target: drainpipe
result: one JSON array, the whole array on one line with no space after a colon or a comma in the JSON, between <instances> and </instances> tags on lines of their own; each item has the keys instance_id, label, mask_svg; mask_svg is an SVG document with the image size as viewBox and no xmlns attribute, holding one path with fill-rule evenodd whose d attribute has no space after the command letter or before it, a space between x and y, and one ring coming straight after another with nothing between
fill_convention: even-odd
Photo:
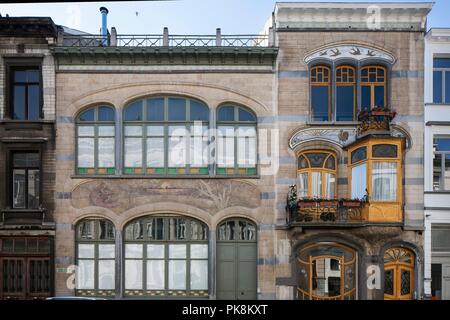
<instances>
[{"instance_id":1,"label":"drainpipe","mask_svg":"<svg viewBox=\"0 0 450 320\"><path fill-rule=\"evenodd\" d=\"M108 44L108 39L107 20L107 15L109 11L108 10L106 7L100 7L100 11L102 16L102 29L101 27L102 35L102 44L103 46L107 46Z\"/></svg>"}]
</instances>

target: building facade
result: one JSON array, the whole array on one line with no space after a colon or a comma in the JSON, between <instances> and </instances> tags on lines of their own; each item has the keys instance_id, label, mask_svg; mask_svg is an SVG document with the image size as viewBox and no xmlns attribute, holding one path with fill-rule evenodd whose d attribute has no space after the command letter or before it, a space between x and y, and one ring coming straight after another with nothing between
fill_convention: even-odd
<instances>
[{"instance_id":1,"label":"building facade","mask_svg":"<svg viewBox=\"0 0 450 320\"><path fill-rule=\"evenodd\" d=\"M424 167L425 187L425 223L426 227L425 238L425 294L433 299L450 300L450 223L449 214L450 208L448 178L450 141L449 137L450 131L450 115L446 109L450 101L450 29L431 29L425 39L425 104L424 108L425 116Z\"/></svg>"},{"instance_id":2,"label":"building facade","mask_svg":"<svg viewBox=\"0 0 450 320\"><path fill-rule=\"evenodd\" d=\"M2 91L0 95L0 219L0 299L28 299L48 297L54 294L54 251L55 229L54 219L55 145L55 75L54 59L49 49L56 41L58 30L50 18L18 18L0 17L0 86Z\"/></svg>"}]
</instances>

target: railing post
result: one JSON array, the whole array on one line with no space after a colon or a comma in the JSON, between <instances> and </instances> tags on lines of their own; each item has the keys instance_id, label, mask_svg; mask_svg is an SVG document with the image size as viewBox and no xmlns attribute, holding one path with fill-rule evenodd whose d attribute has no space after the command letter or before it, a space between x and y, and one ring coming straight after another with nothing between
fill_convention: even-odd
<instances>
[{"instance_id":1,"label":"railing post","mask_svg":"<svg viewBox=\"0 0 450 320\"><path fill-rule=\"evenodd\" d=\"M110 46L117 46L117 32L115 27L112 27L111 29Z\"/></svg>"},{"instance_id":2,"label":"railing post","mask_svg":"<svg viewBox=\"0 0 450 320\"><path fill-rule=\"evenodd\" d=\"M269 29L268 42L268 46L271 47L275 45L275 34L273 30L273 27L270 27Z\"/></svg>"},{"instance_id":3,"label":"railing post","mask_svg":"<svg viewBox=\"0 0 450 320\"><path fill-rule=\"evenodd\" d=\"M167 27L164 27L163 32L163 46L169 46L169 32Z\"/></svg>"},{"instance_id":4,"label":"railing post","mask_svg":"<svg viewBox=\"0 0 450 320\"><path fill-rule=\"evenodd\" d=\"M216 31L216 46L222 46L221 32L221 28L217 28Z\"/></svg>"}]
</instances>

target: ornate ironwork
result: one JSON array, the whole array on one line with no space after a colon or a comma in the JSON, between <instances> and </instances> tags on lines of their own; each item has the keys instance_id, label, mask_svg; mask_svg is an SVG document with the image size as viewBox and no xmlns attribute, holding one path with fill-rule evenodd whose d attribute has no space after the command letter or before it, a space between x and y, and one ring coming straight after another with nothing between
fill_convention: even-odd
<instances>
[{"instance_id":1,"label":"ornate ironwork","mask_svg":"<svg viewBox=\"0 0 450 320\"><path fill-rule=\"evenodd\" d=\"M358 116L358 120L361 122L358 126L357 131L358 136L371 132L390 132L390 125L392 121L396 116L396 112L388 109L382 108L375 108L369 111L361 111Z\"/></svg>"}]
</instances>

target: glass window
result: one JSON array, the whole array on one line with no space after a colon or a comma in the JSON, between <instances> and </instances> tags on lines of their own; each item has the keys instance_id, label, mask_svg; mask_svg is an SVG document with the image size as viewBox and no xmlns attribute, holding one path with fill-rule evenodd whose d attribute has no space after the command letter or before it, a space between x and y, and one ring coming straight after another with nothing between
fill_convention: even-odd
<instances>
[{"instance_id":1,"label":"glass window","mask_svg":"<svg viewBox=\"0 0 450 320\"><path fill-rule=\"evenodd\" d=\"M433 102L436 103L442 103L443 101L443 72L441 71L434 71L433 74Z\"/></svg>"},{"instance_id":2,"label":"glass window","mask_svg":"<svg viewBox=\"0 0 450 320\"><path fill-rule=\"evenodd\" d=\"M255 175L257 164L257 148L256 125L256 116L247 109L236 106L221 106L218 111L217 136L217 174L224 174Z\"/></svg>"},{"instance_id":3,"label":"glass window","mask_svg":"<svg viewBox=\"0 0 450 320\"><path fill-rule=\"evenodd\" d=\"M21 208L34 209L39 208L40 204L40 153L13 152L12 155L12 188L13 192L12 195L12 208Z\"/></svg>"},{"instance_id":4,"label":"glass window","mask_svg":"<svg viewBox=\"0 0 450 320\"><path fill-rule=\"evenodd\" d=\"M362 199L365 197L367 188L367 165L368 164L364 163L363 164L356 166L351 169L351 198L354 199Z\"/></svg>"},{"instance_id":5,"label":"glass window","mask_svg":"<svg viewBox=\"0 0 450 320\"><path fill-rule=\"evenodd\" d=\"M311 117L313 121L329 121L331 113L330 106L331 108L330 85L331 81L330 76L330 69L325 66L317 66L312 68L310 72L311 92L311 109L312 115Z\"/></svg>"},{"instance_id":6,"label":"glass window","mask_svg":"<svg viewBox=\"0 0 450 320\"><path fill-rule=\"evenodd\" d=\"M40 72L40 68L36 66L30 66L28 67L12 67L11 70L11 115L14 120L39 120L41 117L41 93Z\"/></svg>"},{"instance_id":7,"label":"glass window","mask_svg":"<svg viewBox=\"0 0 450 320\"><path fill-rule=\"evenodd\" d=\"M76 227L77 251L77 263L78 267L76 275L76 295L114 296L115 292L115 230L114 226L110 221L97 219L86 219L79 222Z\"/></svg>"},{"instance_id":8,"label":"glass window","mask_svg":"<svg viewBox=\"0 0 450 320\"><path fill-rule=\"evenodd\" d=\"M391 162L374 162L372 165L372 201L397 201L397 163Z\"/></svg>"},{"instance_id":9,"label":"glass window","mask_svg":"<svg viewBox=\"0 0 450 320\"><path fill-rule=\"evenodd\" d=\"M362 101L361 110L370 110L376 107L380 107L384 108L387 107L386 94L386 85L387 81L386 76L386 68L379 66L368 66L361 69L361 87Z\"/></svg>"},{"instance_id":10,"label":"glass window","mask_svg":"<svg viewBox=\"0 0 450 320\"><path fill-rule=\"evenodd\" d=\"M433 187L434 191L445 191L449 190L450 186L450 138L440 137L436 137L434 140L434 147L433 172Z\"/></svg>"},{"instance_id":11,"label":"glass window","mask_svg":"<svg viewBox=\"0 0 450 320\"><path fill-rule=\"evenodd\" d=\"M83 112L76 118L77 148L77 174L115 174L115 117L114 108L106 106L93 107Z\"/></svg>"},{"instance_id":12,"label":"glass window","mask_svg":"<svg viewBox=\"0 0 450 320\"><path fill-rule=\"evenodd\" d=\"M336 69L336 121L353 121L356 107L356 75L355 68L348 66L341 66Z\"/></svg>"},{"instance_id":13,"label":"glass window","mask_svg":"<svg viewBox=\"0 0 450 320\"><path fill-rule=\"evenodd\" d=\"M450 58L435 58L434 61L433 84L433 103L441 103L450 104Z\"/></svg>"},{"instance_id":14,"label":"glass window","mask_svg":"<svg viewBox=\"0 0 450 320\"><path fill-rule=\"evenodd\" d=\"M372 157L377 158L397 158L398 156L398 147L395 145L385 144L382 144L378 145L373 145L372 150Z\"/></svg>"},{"instance_id":15,"label":"glass window","mask_svg":"<svg viewBox=\"0 0 450 320\"><path fill-rule=\"evenodd\" d=\"M217 235L217 241L234 241L243 242L252 241L256 241L257 235L257 230L256 225L252 222L248 220L240 219L231 219L223 222L218 226Z\"/></svg>"}]
</instances>

